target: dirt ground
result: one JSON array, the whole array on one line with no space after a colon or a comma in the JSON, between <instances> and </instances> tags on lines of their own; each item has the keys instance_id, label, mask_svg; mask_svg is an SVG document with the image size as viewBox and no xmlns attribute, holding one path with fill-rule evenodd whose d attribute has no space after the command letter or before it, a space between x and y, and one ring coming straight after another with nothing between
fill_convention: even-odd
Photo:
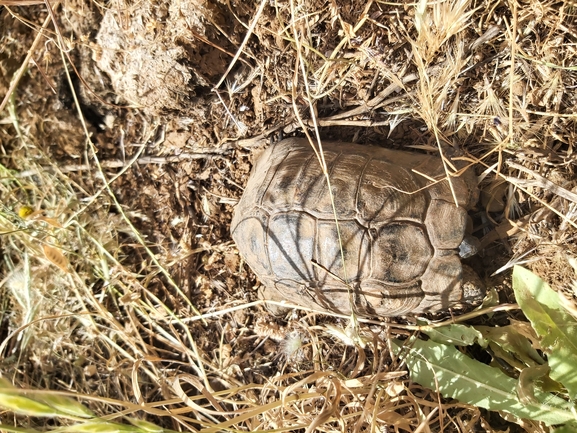
<instances>
[{"instance_id":1,"label":"dirt ground","mask_svg":"<svg viewBox=\"0 0 577 433\"><path fill-rule=\"evenodd\" d=\"M12 222L3 229L26 233L26 239L0 238L4 258L1 275L4 306L0 336L3 346L2 374L34 388L66 390L139 403L159 401L173 395L162 381L178 374L187 375L182 392L202 394L199 376L215 391L282 378L287 386L315 371L335 371L347 378L362 377L390 361L386 353L362 353L318 329L325 323L344 326L345 320L301 311L274 318L262 305L246 306L257 299L258 281L239 255L229 233L232 214L259 151L283 137L319 132L321 137L401 149L434 152L441 141L463 150L481 179L482 199L472 217L484 250L468 262L498 294L501 303L515 302L508 283L512 264L524 264L571 297L574 272L567 261L576 256L575 107L577 29L572 5L553 1L449 1L430 4L318 0L276 2L202 1L130 2L115 0L105 3L66 0L62 3L28 4L0 0L0 98L13 92L0 113L0 161L4 171L3 218ZM529 431L485 411L450 403L430 431L464 431L449 419L465 419L478 431ZM41 290L26 300L13 300L15 272L29 268ZM35 318L68 314L81 316L35 324L33 337L8 338L15 329ZM320 368L307 344L315 340L326 363ZM410 389L417 397L436 404L437 395L415 387ZM91 403L93 410L111 414L113 408L104 401ZM152 414L148 419L174 429L183 427ZM192 320L198 313L226 312L215 318ZM141 379L140 397L134 393L132 372ZM18 83L12 79L26 62L28 66ZM490 325L502 324L506 316L495 314ZM29 209L36 219L19 220ZM22 313L38 301L34 314ZM373 326L375 335L389 332ZM392 321L412 324L411 318Z\"/></svg>"}]
</instances>

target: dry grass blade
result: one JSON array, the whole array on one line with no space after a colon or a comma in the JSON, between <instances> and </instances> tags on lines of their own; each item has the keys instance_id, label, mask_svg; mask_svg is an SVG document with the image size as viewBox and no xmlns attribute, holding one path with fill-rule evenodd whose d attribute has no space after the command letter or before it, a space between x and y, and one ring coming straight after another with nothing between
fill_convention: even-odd
<instances>
[{"instance_id":1,"label":"dry grass blade","mask_svg":"<svg viewBox=\"0 0 577 433\"><path fill-rule=\"evenodd\" d=\"M297 23L303 21L297 16L293 0L291 0L291 9L292 17L291 21L296 48L297 55L296 60L295 71L293 77L293 108L295 116L301 125L317 158L322 170L327 183L327 188L331 202L340 250L343 276L343 280L348 282L347 263L345 260L345 254L339 221L339 216L336 209L333 190L324 154L315 112L317 111L313 101L309 86L308 72L306 68L301 41L300 42L301 35L297 27ZM311 138L304 124L296 104L297 97L296 92L298 88L298 75L300 72L311 116L315 140ZM347 287L351 311L355 311L352 307L353 303L352 292L348 286ZM357 329L356 315L352 312L351 317L351 321Z\"/></svg>"},{"instance_id":2,"label":"dry grass blade","mask_svg":"<svg viewBox=\"0 0 577 433\"><path fill-rule=\"evenodd\" d=\"M28 51L27 57L25 59L22 63L20 67L11 80L10 85L0 105L0 113L3 111L7 104L14 91L17 87L22 77L26 71L30 62L35 54L34 54L44 37L43 33L47 28L49 23L51 22L50 17L47 17L42 25L41 29L35 38L33 43Z\"/></svg>"},{"instance_id":3,"label":"dry grass blade","mask_svg":"<svg viewBox=\"0 0 577 433\"><path fill-rule=\"evenodd\" d=\"M44 4L44 0L0 0L0 5L9 6L30 6L35 5Z\"/></svg>"},{"instance_id":4,"label":"dry grass blade","mask_svg":"<svg viewBox=\"0 0 577 433\"><path fill-rule=\"evenodd\" d=\"M249 39L252 35L265 6L266 2L262 0L258 9L256 12L252 22L249 27L247 32L241 45L238 49L233 59L229 64L228 68L222 76L218 83L214 87L215 89L219 88L226 78L228 74L234 66L236 62L242 54L243 50Z\"/></svg>"},{"instance_id":5,"label":"dry grass blade","mask_svg":"<svg viewBox=\"0 0 577 433\"><path fill-rule=\"evenodd\" d=\"M562 197L574 203L577 203L577 194L557 185L551 181L529 169L519 164L509 161L507 165L522 172L530 175L535 178L535 181L524 181L521 179L508 178L510 182L516 185L525 186L533 186L542 188L552 193Z\"/></svg>"}]
</instances>

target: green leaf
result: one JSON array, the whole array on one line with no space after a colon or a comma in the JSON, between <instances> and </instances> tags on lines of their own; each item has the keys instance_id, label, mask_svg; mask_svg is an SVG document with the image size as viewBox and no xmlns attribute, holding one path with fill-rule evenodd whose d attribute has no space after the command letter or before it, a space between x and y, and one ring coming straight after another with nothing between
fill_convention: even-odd
<instances>
[{"instance_id":1,"label":"green leaf","mask_svg":"<svg viewBox=\"0 0 577 433\"><path fill-rule=\"evenodd\" d=\"M94 419L89 421L59 428L52 430L52 433L129 433L142 433L142 430L138 429L132 425L128 425L96 419Z\"/></svg>"},{"instance_id":2,"label":"green leaf","mask_svg":"<svg viewBox=\"0 0 577 433\"><path fill-rule=\"evenodd\" d=\"M523 324L518 322L515 325L511 325L500 327L476 326L476 329L481 332L486 339L498 345L503 350L512 354L516 358L523 362L524 365L531 366L537 364L544 364L545 362L534 348L531 341L526 337L527 331L531 331L529 323L524 323L529 330L525 329L523 333L519 332ZM534 335L533 338L536 342L538 339L537 335ZM512 365L515 365L507 359L504 359Z\"/></svg>"},{"instance_id":3,"label":"green leaf","mask_svg":"<svg viewBox=\"0 0 577 433\"><path fill-rule=\"evenodd\" d=\"M485 308L495 306L500 304L499 297L497 290L495 288L491 287L487 292L480 308ZM493 314L489 314L490 317Z\"/></svg>"},{"instance_id":4,"label":"green leaf","mask_svg":"<svg viewBox=\"0 0 577 433\"><path fill-rule=\"evenodd\" d=\"M516 393L517 381L509 377L499 370L472 359L459 352L455 347L435 343L431 341L413 340L409 345L402 348L406 362L410 370L412 380L422 385L438 391L445 397L449 397L490 410L507 412L517 417L541 421L548 425L562 424L575 419L570 406L566 401L551 394L535 391L535 397L538 402L526 404L522 403ZM398 340L392 340L396 353L400 353L403 342Z\"/></svg>"},{"instance_id":5,"label":"green leaf","mask_svg":"<svg viewBox=\"0 0 577 433\"><path fill-rule=\"evenodd\" d=\"M551 432L553 433L575 433L577 430L577 422L572 422L563 426L556 428Z\"/></svg>"},{"instance_id":6,"label":"green leaf","mask_svg":"<svg viewBox=\"0 0 577 433\"><path fill-rule=\"evenodd\" d=\"M520 399L524 403L538 403L534 393L535 391L535 383L540 379L542 379L548 375L549 371L549 365L543 365L528 367L522 370L519 376L519 379L517 387L517 393Z\"/></svg>"},{"instance_id":7,"label":"green leaf","mask_svg":"<svg viewBox=\"0 0 577 433\"><path fill-rule=\"evenodd\" d=\"M0 390L0 407L17 414L28 416L51 417L56 417L60 415L60 412L47 405L38 402L23 396L11 393L5 393Z\"/></svg>"},{"instance_id":8,"label":"green leaf","mask_svg":"<svg viewBox=\"0 0 577 433\"><path fill-rule=\"evenodd\" d=\"M490 353L493 359L490 365L494 367L497 367L501 370L506 374L512 377L516 376L518 371L520 371L528 366L518 360L512 353L505 350L500 346L494 342L490 340L488 347Z\"/></svg>"},{"instance_id":9,"label":"green leaf","mask_svg":"<svg viewBox=\"0 0 577 433\"><path fill-rule=\"evenodd\" d=\"M49 391L41 392L36 392L31 395L25 390L14 387L9 381L4 378L0 378L0 406L13 412L29 416L60 417L71 417L90 418L95 416L90 410L80 403L73 399L66 397L57 395Z\"/></svg>"},{"instance_id":10,"label":"green leaf","mask_svg":"<svg viewBox=\"0 0 577 433\"><path fill-rule=\"evenodd\" d=\"M87 407L77 401L70 398L53 394L49 392L35 393L34 398L38 401L44 403L57 410L62 414L65 415L83 418L90 418L95 417L94 413L90 411Z\"/></svg>"},{"instance_id":11,"label":"green leaf","mask_svg":"<svg viewBox=\"0 0 577 433\"><path fill-rule=\"evenodd\" d=\"M41 431L33 429L34 428L25 428L9 425L4 422L4 423L1 424L1 429L2 433L6 432L7 433L42 433Z\"/></svg>"},{"instance_id":12,"label":"green leaf","mask_svg":"<svg viewBox=\"0 0 577 433\"><path fill-rule=\"evenodd\" d=\"M548 362L551 370L550 377L559 382L566 388L571 399L577 399L577 375L575 369L577 365L577 321L563 308L558 295L542 280L531 272L516 265L513 272L513 288L518 303L541 339L541 346L548 356Z\"/></svg>"},{"instance_id":13,"label":"green leaf","mask_svg":"<svg viewBox=\"0 0 577 433\"><path fill-rule=\"evenodd\" d=\"M474 328L465 325L457 324L448 325L436 328L432 327L423 329L423 332L429 336L434 341L444 344L448 344L462 346L469 346L478 341L481 346L485 346L486 344L482 334Z\"/></svg>"}]
</instances>

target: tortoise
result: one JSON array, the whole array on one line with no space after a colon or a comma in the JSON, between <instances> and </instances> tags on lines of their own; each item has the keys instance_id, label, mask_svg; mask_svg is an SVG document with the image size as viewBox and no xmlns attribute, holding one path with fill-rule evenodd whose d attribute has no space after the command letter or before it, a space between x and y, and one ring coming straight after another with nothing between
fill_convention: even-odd
<instances>
[{"instance_id":1,"label":"tortoise","mask_svg":"<svg viewBox=\"0 0 577 433\"><path fill-rule=\"evenodd\" d=\"M463 268L458 250L467 251L466 230L469 210L478 199L475 175L470 170L458 177L451 177L452 191L440 158L423 154L341 142L327 142L322 145L334 199L334 212L327 182L316 154L307 140L292 137L269 147L256 161L243 194L234 212L231 227L232 236L243 258L264 285L263 297L275 300L286 300L302 306L344 314L354 312L360 316L393 316L439 312L457 304L477 303L484 295L480 279L468 268Z\"/></svg>"}]
</instances>

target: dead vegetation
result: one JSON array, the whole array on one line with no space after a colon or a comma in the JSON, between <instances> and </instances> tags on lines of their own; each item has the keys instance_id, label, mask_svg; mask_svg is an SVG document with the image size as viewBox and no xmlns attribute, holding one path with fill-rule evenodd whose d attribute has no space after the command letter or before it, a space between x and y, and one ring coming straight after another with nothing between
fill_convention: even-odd
<instances>
[{"instance_id":1,"label":"dead vegetation","mask_svg":"<svg viewBox=\"0 0 577 433\"><path fill-rule=\"evenodd\" d=\"M27 2L0 0L0 144L1 196L0 375L19 387L54 396L75 396L99 418L92 421L101 429L113 422L136 425L139 419L178 431L432 431L550 431L543 424L506 417L447 399L408 380L407 367L391 352L389 337L410 335L403 322L359 325L352 337L348 320L301 310L273 319L256 299L256 281L239 257L228 232L232 209L246 181L256 149L284 135L307 133L311 137L336 138L391 147L439 151L441 142L460 148L482 178L483 196L475 221L485 249L473 264L498 291L502 303L514 300L506 282L511 264L525 264L571 298L574 274L567 261L576 257L575 121L576 49L575 6L569 2L456 0L407 2L307 0L250 3L233 0L202 2ZM23 409L0 413L2 424L47 431L56 425ZM498 312L484 324L501 327L512 313ZM59 413L60 427L79 421Z\"/></svg>"}]
</instances>

